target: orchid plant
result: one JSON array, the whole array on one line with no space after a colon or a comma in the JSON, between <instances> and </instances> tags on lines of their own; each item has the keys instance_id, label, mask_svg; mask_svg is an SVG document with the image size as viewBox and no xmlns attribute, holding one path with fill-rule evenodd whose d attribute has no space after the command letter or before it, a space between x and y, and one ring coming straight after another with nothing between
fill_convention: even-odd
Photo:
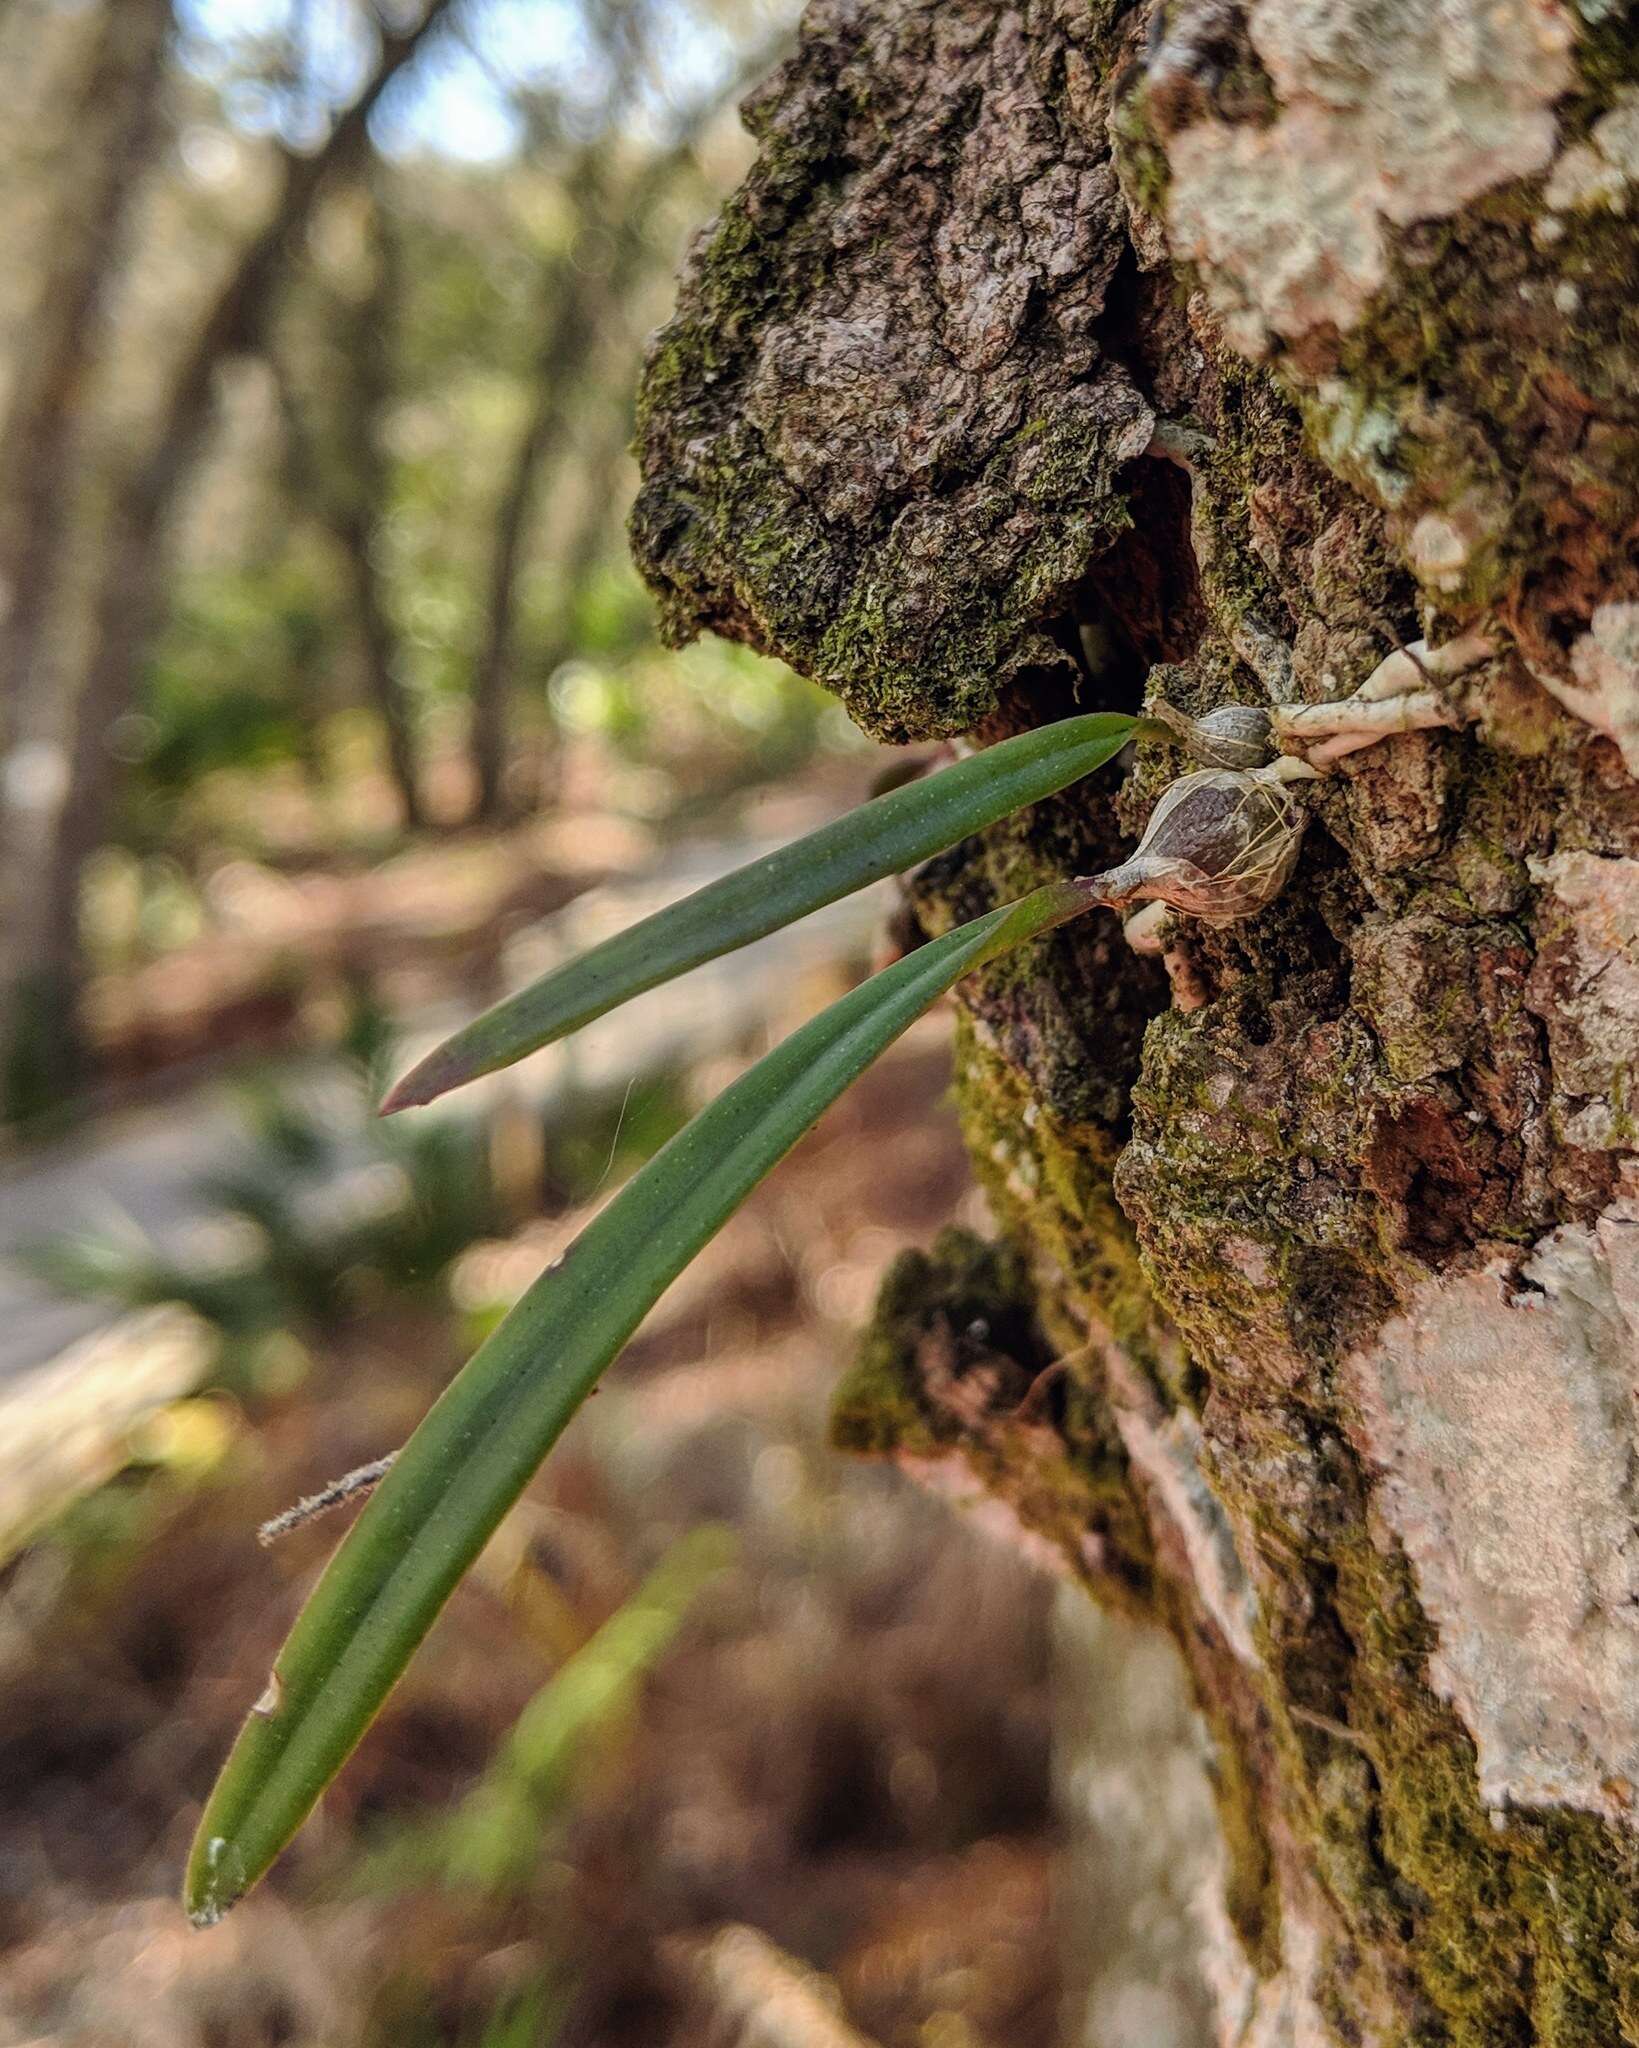
<instances>
[{"instance_id":1,"label":"orchid plant","mask_svg":"<svg viewBox=\"0 0 1639 2048\"><path fill-rule=\"evenodd\" d=\"M961 978L1096 906L1160 900L1207 922L1228 922L1266 903L1288 876L1305 816L1291 787L1293 768L1262 726L1257 735L1167 719L1165 728L1208 764L1168 787L1134 856L1104 875L1055 882L958 927L875 974L790 1035L722 1093L634 1175L527 1292L451 1383L401 1450L307 1504L316 1509L368 1490L368 1500L301 1612L207 1802L187 1868L184 1903L196 1924L211 1925L266 1872L357 1744L439 1612L584 1400L662 1293L845 1088ZM427 1056L388 1093L384 1111L409 1109L521 1059L635 997L884 877L905 870L1014 811L1075 783L1112 759L1143 721L1100 712L1068 719L998 743L886 795L617 934L484 1013Z\"/></svg>"}]
</instances>

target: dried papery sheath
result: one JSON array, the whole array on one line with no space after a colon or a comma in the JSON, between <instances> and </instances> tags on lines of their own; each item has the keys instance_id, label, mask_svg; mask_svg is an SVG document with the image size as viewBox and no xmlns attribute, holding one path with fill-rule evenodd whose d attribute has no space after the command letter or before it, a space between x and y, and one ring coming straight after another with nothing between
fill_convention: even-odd
<instances>
[{"instance_id":1,"label":"dried papery sheath","mask_svg":"<svg viewBox=\"0 0 1639 2048\"><path fill-rule=\"evenodd\" d=\"M1274 899L1290 877L1308 813L1275 769L1254 771L1203 769L1174 781L1161 795L1135 856L1086 884L1094 899L1117 907L1154 899L1210 924L1226 924L1256 913Z\"/></svg>"},{"instance_id":2,"label":"dried papery sheath","mask_svg":"<svg viewBox=\"0 0 1639 2048\"><path fill-rule=\"evenodd\" d=\"M1158 698L1145 706L1144 717L1180 743L1193 759L1208 767L1252 770L1268 764L1277 752L1269 710L1254 705L1228 704L1195 719L1164 700Z\"/></svg>"}]
</instances>

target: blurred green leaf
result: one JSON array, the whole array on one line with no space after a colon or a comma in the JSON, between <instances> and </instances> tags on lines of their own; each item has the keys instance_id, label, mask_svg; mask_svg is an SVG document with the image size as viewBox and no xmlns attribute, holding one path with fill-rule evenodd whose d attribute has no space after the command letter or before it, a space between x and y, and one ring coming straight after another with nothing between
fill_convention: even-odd
<instances>
[{"instance_id":1,"label":"blurred green leaf","mask_svg":"<svg viewBox=\"0 0 1639 2048\"><path fill-rule=\"evenodd\" d=\"M668 1650L699 1596L734 1560L739 1545L732 1529L709 1523L680 1536L642 1583L530 1700L474 1788L450 1811L417 1816L386 1826L349 1878L349 1891L381 1897L436 1883L456 1893L497 1897L526 1884L537 1870L552 1830L572 1809L583 1764L592 1746L617 1729L642 1680Z\"/></svg>"},{"instance_id":2,"label":"blurred green leaf","mask_svg":"<svg viewBox=\"0 0 1639 2048\"><path fill-rule=\"evenodd\" d=\"M761 1180L859 1074L962 976L1090 907L1084 887L1067 880L983 916L910 954L833 1004L757 1063L634 1175L479 1349L412 1436L329 1565L277 1658L267 1692L245 1724L201 1818L185 1880L186 1909L197 1924L210 1925L256 1882L295 1832L364 1732L439 1611L603 1372L663 1292Z\"/></svg>"},{"instance_id":3,"label":"blurred green leaf","mask_svg":"<svg viewBox=\"0 0 1639 2048\"><path fill-rule=\"evenodd\" d=\"M1109 760L1135 731L1134 718L1100 712L1056 723L1010 739L866 804L837 821L699 890L566 963L484 1013L426 1056L389 1091L383 1114L430 1102L451 1089L522 1059L637 996L940 851L987 824L1074 782Z\"/></svg>"},{"instance_id":4,"label":"blurred green leaf","mask_svg":"<svg viewBox=\"0 0 1639 2048\"><path fill-rule=\"evenodd\" d=\"M629 1704L640 1681L671 1645L699 1593L728 1567L737 1548L731 1531L710 1525L681 1537L639 1588L527 1705L491 1767L449 1820L437 1850L444 1882L457 1889L499 1890L528 1873L538 1857L542 1829L568 1804L576 1769L590 1741L613 1722Z\"/></svg>"}]
</instances>

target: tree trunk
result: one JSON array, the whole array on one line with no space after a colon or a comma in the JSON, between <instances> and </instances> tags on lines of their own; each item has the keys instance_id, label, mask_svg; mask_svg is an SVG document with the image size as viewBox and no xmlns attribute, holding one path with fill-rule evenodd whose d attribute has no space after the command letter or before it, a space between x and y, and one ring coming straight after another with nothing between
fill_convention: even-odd
<instances>
[{"instance_id":1,"label":"tree trunk","mask_svg":"<svg viewBox=\"0 0 1639 2048\"><path fill-rule=\"evenodd\" d=\"M572 438L574 395L609 321L628 301L653 266L647 238L657 205L674 191L703 131L746 78L736 74L694 103L671 143L610 198L611 147L607 140L582 150L565 181L565 196L575 224L567 249L548 273L541 345L537 352L530 407L501 489L491 547L483 642L474 668L470 749L474 784L472 822L495 820L507 807L508 708L515 681L519 583L528 531L544 474L563 461ZM616 461L600 452L583 481L591 500L560 565L558 618L553 642L538 671L546 678L573 652L571 615L607 529L607 509L599 494ZM582 275L575 262L574 239L589 228L606 234L612 252L602 276ZM625 59L633 83L643 75L634 51Z\"/></svg>"},{"instance_id":2,"label":"tree trunk","mask_svg":"<svg viewBox=\"0 0 1639 2048\"><path fill-rule=\"evenodd\" d=\"M86 387L99 353L103 310L123 267L126 226L157 145L164 58L172 24L171 0L105 5L60 179L60 202L50 223L51 264L15 347L16 374L0 432L0 880L0 932L15 931L33 920L27 890L47 861L54 817L66 776L68 720L50 654L50 636L66 559L80 460Z\"/></svg>"},{"instance_id":3,"label":"tree trunk","mask_svg":"<svg viewBox=\"0 0 1639 2048\"><path fill-rule=\"evenodd\" d=\"M68 146L73 158L61 171L59 201L50 224L51 264L16 345L16 375L0 430L0 708L10 746L18 743L17 710L40 695L38 675L73 498L64 485L75 452L86 380L95 358L105 300L121 269L125 226L159 136L158 100L172 18L170 0L133 0L133 5L105 5Z\"/></svg>"},{"instance_id":4,"label":"tree trunk","mask_svg":"<svg viewBox=\"0 0 1639 2048\"><path fill-rule=\"evenodd\" d=\"M1130 950L1113 920L1069 928L964 987L957 1035L958 1099L1003 1237L994 1248L954 1233L895 1268L837 1415L842 1440L998 1498L1019 1528L1188 1672L1179 1752L1211 1800L1184 1798L1142 1727L1112 1769L1174 1858L1132 1857L1154 1909L1104 1912L1107 1939L1154 1942L1157 1913L1190 1936L1099 2010L1098 2043L1639 2043L1639 1122L1639 47L1633 9L1602 0L1170 0L814 0L799 51L747 109L760 158L694 256L646 373L635 545L674 638L710 627L778 655L830 686L880 736L1000 735L1072 709L1344 698L1400 643L1485 632L1497 654L1445 692L1454 729L1386 738L1315 783L1297 874L1269 909L1226 927L1176 919L1163 963ZM1183 756L1146 738L1131 763L955 850L915 880L925 930L1124 853Z\"/></svg>"},{"instance_id":5,"label":"tree trunk","mask_svg":"<svg viewBox=\"0 0 1639 2048\"><path fill-rule=\"evenodd\" d=\"M401 334L404 287L402 250L383 195L375 192L370 210L372 274L351 334L352 405L341 425L340 445L350 471L334 524L358 616L367 687L383 728L389 770L405 825L414 831L426 821L419 786L418 750L413 706L405 686L403 655L379 554L392 486L386 444L388 416L395 394L393 356Z\"/></svg>"},{"instance_id":6,"label":"tree trunk","mask_svg":"<svg viewBox=\"0 0 1639 2048\"><path fill-rule=\"evenodd\" d=\"M323 426L316 433L310 426L295 370L275 346L264 351L276 390L285 436L287 468L294 493L318 519L337 552L355 612L365 689L381 725L388 770L404 825L413 831L424 824L414 706L403 680L403 651L380 561L380 548L392 494L386 438L395 389L393 363L402 328L403 290L402 256L385 195L365 179L370 270L359 299L334 305L334 316L341 345L314 380L328 387Z\"/></svg>"},{"instance_id":7,"label":"tree trunk","mask_svg":"<svg viewBox=\"0 0 1639 2048\"><path fill-rule=\"evenodd\" d=\"M470 742L473 788L471 822L493 822L507 810L508 713L514 678L519 578L541 472L559 457L569 440L574 421L569 401L592 352L602 311L624 280L583 278L574 261L573 238L594 220L606 149L594 146L581 153L566 182L565 196L575 222L568 250L549 270L541 341L533 371L527 415L503 480L490 548L483 635L473 674ZM640 245L635 233L620 238L618 264Z\"/></svg>"},{"instance_id":8,"label":"tree trunk","mask_svg":"<svg viewBox=\"0 0 1639 2048\"><path fill-rule=\"evenodd\" d=\"M203 317L167 389L153 436L116 488L100 545L101 566L93 601L90 647L73 699L66 769L42 833L39 863L14 862L11 877L19 913L0 936L0 1023L6 1032L12 1093L32 1103L52 1099L72 1085L81 1068L76 1016L80 980L79 891L85 864L106 837L116 780L109 735L130 705L162 612L168 538L179 497L209 436L218 370L225 361L258 348L274 302L288 247L304 227L330 174L363 145L369 117L382 94L451 3L431 0L416 27L384 41L375 70L316 153L287 157L281 187L269 220L240 255Z\"/></svg>"}]
</instances>

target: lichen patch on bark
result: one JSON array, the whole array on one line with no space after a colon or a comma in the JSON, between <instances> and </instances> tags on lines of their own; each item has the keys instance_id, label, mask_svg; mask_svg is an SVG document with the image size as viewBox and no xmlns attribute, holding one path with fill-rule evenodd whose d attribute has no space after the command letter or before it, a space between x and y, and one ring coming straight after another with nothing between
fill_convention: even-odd
<instances>
[{"instance_id":1,"label":"lichen patch on bark","mask_svg":"<svg viewBox=\"0 0 1639 2048\"><path fill-rule=\"evenodd\" d=\"M1061 1668L1066 1682L1058 1792L1080 1853L1067 1887L1085 1906L1079 1922L1091 1937L1071 1965L1083 1975L1084 2040L1101 2048L1177 2048L1209 2042L1241 2048L1333 2048L1321 2008L1327 1962L1323 1931L1294 1911L1282 1918L1277 1953L1261 1971L1250 1964L1241 1932L1224 1907L1234 1882L1232 1850L1215 1799L1220 1762L1212 1730L1199 1710L1187 1667L1170 1637L1150 1623L1065 1604L1060 1609Z\"/></svg>"},{"instance_id":2,"label":"lichen patch on bark","mask_svg":"<svg viewBox=\"0 0 1639 2048\"><path fill-rule=\"evenodd\" d=\"M1583 1150L1633 1151L1639 1143L1639 902L1639 861L1566 851L1536 865L1536 876L1549 886L1539 909L1539 946L1531 999L1547 1034L1554 1091L1554 1107L1564 1142Z\"/></svg>"},{"instance_id":3,"label":"lichen patch on bark","mask_svg":"<svg viewBox=\"0 0 1639 2048\"><path fill-rule=\"evenodd\" d=\"M1454 0L1258 0L1247 16L1249 40L1273 81L1281 111L1266 124L1203 119L1172 135L1167 152L1172 175L1168 215L1176 252L1203 265L1228 333L1249 354L1262 353L1269 331L1296 341L1323 324L1347 331L1389 276L1384 222L1400 225L1449 217L1487 190L1544 169L1554 152L1553 102L1571 84L1571 21L1556 0L1501 0L1481 10Z\"/></svg>"},{"instance_id":4,"label":"lichen patch on bark","mask_svg":"<svg viewBox=\"0 0 1639 2048\"><path fill-rule=\"evenodd\" d=\"M1162 1508L1179 1532L1189 1563L1190 1574L1205 1607L1235 1654L1254 1669L1261 1663L1255 1642L1256 1598L1229 1519L1206 1478L1203 1440L1197 1419L1184 1408L1168 1413L1153 1401L1131 1401L1112 1391L1112 1408L1118 1432L1134 1468L1154 1490Z\"/></svg>"},{"instance_id":5,"label":"lichen patch on bark","mask_svg":"<svg viewBox=\"0 0 1639 2048\"><path fill-rule=\"evenodd\" d=\"M1438 1634L1428 1665L1435 1689L1453 1703L1476 1741L1481 1795L1492 1807L1574 1805L1630 1825L1639 1822L1639 1450L1633 1366L1639 1354L1639 1183L1589 1226L1566 1226L1542 1240L1523 1264L1500 1253L1469 1274L1430 1280L1342 1369L1359 1447L1381 1476L1375 1500L1415 1568L1420 1599Z\"/></svg>"},{"instance_id":6,"label":"lichen patch on bark","mask_svg":"<svg viewBox=\"0 0 1639 2048\"><path fill-rule=\"evenodd\" d=\"M1618 93L1614 106L1594 123L1586 140L1568 145L1556 159L1544 193L1547 210L1533 231L1540 245L1550 247L1567 232L1563 213L1625 212L1630 200L1630 188L1639 185L1639 93L1630 90Z\"/></svg>"}]
</instances>

